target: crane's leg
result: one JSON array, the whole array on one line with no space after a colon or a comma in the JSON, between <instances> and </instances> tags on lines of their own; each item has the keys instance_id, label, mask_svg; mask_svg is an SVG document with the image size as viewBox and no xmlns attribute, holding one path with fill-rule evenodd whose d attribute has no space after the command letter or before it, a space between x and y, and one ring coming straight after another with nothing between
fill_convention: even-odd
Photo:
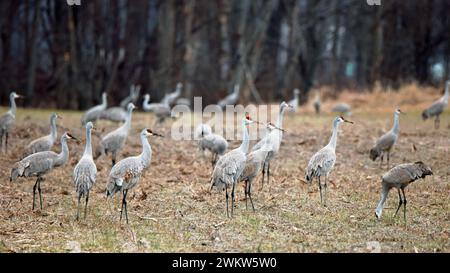
<instances>
[{"instance_id":1,"label":"crane's leg","mask_svg":"<svg viewBox=\"0 0 450 273\"><path fill-rule=\"evenodd\" d=\"M39 180L39 176L36 181L34 186L33 187L33 199L32 210L36 209L35 208L35 201L37 186Z\"/></svg>"},{"instance_id":2,"label":"crane's leg","mask_svg":"<svg viewBox=\"0 0 450 273\"><path fill-rule=\"evenodd\" d=\"M328 176L325 176L324 191L324 205L323 203L324 207L328 206L326 205L327 195L327 184Z\"/></svg>"},{"instance_id":3,"label":"crane's leg","mask_svg":"<svg viewBox=\"0 0 450 273\"><path fill-rule=\"evenodd\" d=\"M8 140L9 134L10 133L6 132L5 137L5 153L9 152L8 151Z\"/></svg>"},{"instance_id":4,"label":"crane's leg","mask_svg":"<svg viewBox=\"0 0 450 273\"><path fill-rule=\"evenodd\" d=\"M399 204L397 209L394 215L395 218L399 210L403 203L402 197L400 191L400 189L398 189L399 200Z\"/></svg>"},{"instance_id":5,"label":"crane's leg","mask_svg":"<svg viewBox=\"0 0 450 273\"><path fill-rule=\"evenodd\" d=\"M267 184L269 184L270 178L270 160L267 165Z\"/></svg>"},{"instance_id":6,"label":"crane's leg","mask_svg":"<svg viewBox=\"0 0 450 273\"><path fill-rule=\"evenodd\" d=\"M84 219L86 219L87 213L87 209L89 198L89 190L86 195L85 204Z\"/></svg>"},{"instance_id":7,"label":"crane's leg","mask_svg":"<svg viewBox=\"0 0 450 273\"><path fill-rule=\"evenodd\" d=\"M403 198L404 212L404 220L406 224L406 207L407 203L406 196L404 190L404 188L401 189L401 190L403 194Z\"/></svg>"},{"instance_id":8,"label":"crane's leg","mask_svg":"<svg viewBox=\"0 0 450 273\"><path fill-rule=\"evenodd\" d=\"M380 167L382 170L383 165L382 167L383 162L384 154L385 153L381 152L380 159Z\"/></svg>"},{"instance_id":9,"label":"crane's leg","mask_svg":"<svg viewBox=\"0 0 450 273\"><path fill-rule=\"evenodd\" d=\"M80 192L78 196L78 201L77 212L76 221L79 221L80 208L80 204L82 196L82 195Z\"/></svg>"},{"instance_id":10,"label":"crane's leg","mask_svg":"<svg viewBox=\"0 0 450 273\"><path fill-rule=\"evenodd\" d=\"M124 209L125 211L125 215L127 225L130 222L128 222L127 205L126 197L127 197L128 190L123 190L123 194L122 207L120 219L121 222L122 219L122 215Z\"/></svg>"},{"instance_id":11,"label":"crane's leg","mask_svg":"<svg viewBox=\"0 0 450 273\"><path fill-rule=\"evenodd\" d=\"M262 180L261 189L263 189L265 176L266 163L264 161L262 169Z\"/></svg>"},{"instance_id":12,"label":"crane's leg","mask_svg":"<svg viewBox=\"0 0 450 273\"><path fill-rule=\"evenodd\" d=\"M250 200L252 207L254 213L255 211L254 205L252 200L251 191L252 181L249 181L248 184L248 189L247 193Z\"/></svg>"},{"instance_id":13,"label":"crane's leg","mask_svg":"<svg viewBox=\"0 0 450 273\"><path fill-rule=\"evenodd\" d=\"M320 176L319 175L318 180L320 194L321 204L323 204L322 188L322 185L320 180Z\"/></svg>"},{"instance_id":14,"label":"crane's leg","mask_svg":"<svg viewBox=\"0 0 450 273\"><path fill-rule=\"evenodd\" d=\"M439 129L440 125L440 117L441 116L437 115L435 121L435 129Z\"/></svg>"},{"instance_id":15,"label":"crane's leg","mask_svg":"<svg viewBox=\"0 0 450 273\"><path fill-rule=\"evenodd\" d=\"M0 153L4 152L3 151L3 137L4 133L3 130L0 130Z\"/></svg>"},{"instance_id":16,"label":"crane's leg","mask_svg":"<svg viewBox=\"0 0 450 273\"><path fill-rule=\"evenodd\" d=\"M245 196L246 210L248 210L248 201L247 197L248 193L248 180L249 179L245 180L245 186L244 190L245 192Z\"/></svg>"},{"instance_id":17,"label":"crane's leg","mask_svg":"<svg viewBox=\"0 0 450 273\"><path fill-rule=\"evenodd\" d=\"M234 213L234 209L235 193L235 183L233 183L231 197L232 201L231 199L231 216L232 218Z\"/></svg>"},{"instance_id":18,"label":"crane's leg","mask_svg":"<svg viewBox=\"0 0 450 273\"><path fill-rule=\"evenodd\" d=\"M226 186L225 185L226 199L226 209L228 219L229 217L229 206L228 204L229 202L228 187Z\"/></svg>"},{"instance_id":19,"label":"crane's leg","mask_svg":"<svg viewBox=\"0 0 450 273\"><path fill-rule=\"evenodd\" d=\"M43 204L42 206L43 201L42 196L41 189L40 185L42 180L44 179L40 178L37 180L39 181L38 184L38 190L40 202L40 207L41 211L43 208Z\"/></svg>"}]
</instances>

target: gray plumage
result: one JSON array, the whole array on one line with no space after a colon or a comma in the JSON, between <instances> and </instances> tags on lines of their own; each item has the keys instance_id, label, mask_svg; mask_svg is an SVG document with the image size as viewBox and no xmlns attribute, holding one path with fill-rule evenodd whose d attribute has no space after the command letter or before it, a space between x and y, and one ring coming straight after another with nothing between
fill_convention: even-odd
<instances>
[{"instance_id":1,"label":"gray plumage","mask_svg":"<svg viewBox=\"0 0 450 273\"><path fill-rule=\"evenodd\" d=\"M89 193L96 180L97 169L93 159L92 148L91 136L91 132L94 128L92 123L88 122L86 125L86 143L84 153L77 165L75 167L73 173L73 179L75 190L77 194L78 200L77 214L76 219L79 220L80 208L80 201L82 197L85 197L85 212L84 216L86 219L87 212L87 208L89 197Z\"/></svg>"},{"instance_id":2,"label":"gray plumage","mask_svg":"<svg viewBox=\"0 0 450 273\"><path fill-rule=\"evenodd\" d=\"M16 111L17 109L15 99L22 98L22 96L14 92L12 92L9 97L10 101L10 107L9 111L4 114L0 117L0 151L3 147L3 139L5 136L5 150L7 153L9 135L10 131L11 131L15 124Z\"/></svg>"},{"instance_id":3,"label":"gray plumage","mask_svg":"<svg viewBox=\"0 0 450 273\"><path fill-rule=\"evenodd\" d=\"M342 114L351 115L351 106L345 103L341 103L337 105L332 109L332 112L334 112Z\"/></svg>"},{"instance_id":4,"label":"gray plumage","mask_svg":"<svg viewBox=\"0 0 450 273\"><path fill-rule=\"evenodd\" d=\"M178 83L176 87L176 90L173 92L165 95L160 103L166 105L172 106L174 104L181 94L183 86L183 84L182 83Z\"/></svg>"},{"instance_id":5,"label":"gray plumage","mask_svg":"<svg viewBox=\"0 0 450 273\"><path fill-rule=\"evenodd\" d=\"M77 139L73 137L73 136L66 132L61 138L61 152L58 154L52 151L46 151L33 154L14 164L11 171L10 181L15 181L19 177L37 177L36 183L33 188L33 211L35 206L35 197L36 189L38 190L40 199L40 206L42 210L42 197L41 193L40 184L43 180L43 176L55 168L65 165L67 163L69 156L69 151L67 143L67 140L72 139Z\"/></svg>"},{"instance_id":6,"label":"gray plumage","mask_svg":"<svg viewBox=\"0 0 450 273\"><path fill-rule=\"evenodd\" d=\"M265 174L267 174L267 183L269 183L270 177L270 164L272 160L278 153L281 145L283 134L283 130L273 130L258 142L251 150L254 151L261 149L266 141L268 137L271 144L270 150L268 153L262 169L263 176L262 179L262 185L264 185ZM283 123L284 115L287 109L292 107L285 102L282 102L280 105L279 115L276 123L276 127L283 128Z\"/></svg>"},{"instance_id":7,"label":"gray plumage","mask_svg":"<svg viewBox=\"0 0 450 273\"><path fill-rule=\"evenodd\" d=\"M245 167L247 157L247 153L249 148L249 136L247 126L248 125L254 122L248 116L242 120L242 126L243 138L241 146L227 153L218 160L216 165L215 165L211 179L211 190L215 187L220 190L225 189L226 195L226 203L227 215L229 218L228 198L229 200L228 192L228 188L232 186L231 197L231 215L233 215L234 207L234 193L236 184L239 182L239 179Z\"/></svg>"},{"instance_id":8,"label":"gray plumage","mask_svg":"<svg viewBox=\"0 0 450 273\"><path fill-rule=\"evenodd\" d=\"M382 211L390 189L395 188L397 189L399 198L399 204L394 216L395 217L399 210L402 205L404 206L404 219L406 222L406 206L407 202L404 190L409 184L419 179L423 179L429 175L433 175L431 168L422 162L417 162L415 163L402 164L393 168L382 176L382 187L381 198L376 209L375 213L377 218L381 218ZM401 194L403 194L403 200Z\"/></svg>"},{"instance_id":9,"label":"gray plumage","mask_svg":"<svg viewBox=\"0 0 450 273\"><path fill-rule=\"evenodd\" d=\"M449 96L450 80L446 82L445 92L443 97L433 103L429 108L424 111L423 110L422 116L423 120L425 120L434 116L435 118L435 129L439 128L440 122L440 115L441 115L448 104Z\"/></svg>"},{"instance_id":10,"label":"gray plumage","mask_svg":"<svg viewBox=\"0 0 450 273\"><path fill-rule=\"evenodd\" d=\"M157 118L159 123L164 123L165 119L171 117L171 109L168 103L150 103L150 96L151 95L147 94L144 97L143 106L143 110L147 112L153 112Z\"/></svg>"},{"instance_id":11,"label":"gray plumage","mask_svg":"<svg viewBox=\"0 0 450 273\"><path fill-rule=\"evenodd\" d=\"M259 149L248 154L246 160L245 167L238 181L245 181L244 193L245 191L246 209L247 207L247 197L250 199L253 211L255 210L251 195L251 190L253 181L261 171L268 154L271 149L271 143L270 138L266 138L263 146ZM276 128L273 124L269 123L266 125L267 134L270 134Z\"/></svg>"},{"instance_id":12,"label":"gray plumage","mask_svg":"<svg viewBox=\"0 0 450 273\"><path fill-rule=\"evenodd\" d=\"M235 84L233 93L230 94L226 97L218 102L218 104L221 108L225 108L227 105L231 105L233 106L238 103L239 99L240 91L240 86Z\"/></svg>"},{"instance_id":13,"label":"gray plumage","mask_svg":"<svg viewBox=\"0 0 450 273\"><path fill-rule=\"evenodd\" d=\"M181 98L177 99L175 104L178 105L184 105L190 107L191 107L191 101L189 99L185 98Z\"/></svg>"},{"instance_id":14,"label":"gray plumage","mask_svg":"<svg viewBox=\"0 0 450 273\"><path fill-rule=\"evenodd\" d=\"M385 134L377 140L375 146L371 149L369 153L370 155L370 159L374 161L380 156L380 168L382 165L385 152L387 156L387 163L389 168L390 153L393 147L397 141L399 134L399 115L402 113L400 109L396 109L394 113L394 121L392 129Z\"/></svg>"},{"instance_id":15,"label":"gray plumage","mask_svg":"<svg viewBox=\"0 0 450 273\"><path fill-rule=\"evenodd\" d=\"M100 142L99 146L97 147L96 151L95 160L102 155L110 153L112 154L112 165L115 165L117 153L123 148L126 142L131 126L132 118L132 114L135 107L131 102L128 107L128 110L126 122L120 127L104 136Z\"/></svg>"},{"instance_id":16,"label":"gray plumage","mask_svg":"<svg viewBox=\"0 0 450 273\"><path fill-rule=\"evenodd\" d=\"M292 111L296 113L299 106L299 100L300 90L298 89L294 89L293 93L294 95L294 99L291 100L287 103L292 107Z\"/></svg>"},{"instance_id":17,"label":"gray plumage","mask_svg":"<svg viewBox=\"0 0 450 273\"><path fill-rule=\"evenodd\" d=\"M52 113L50 119L50 134L46 136L37 139L33 141L26 147L23 155L22 158L24 158L32 154L39 152L46 151L50 151L54 144L57 138L57 132L56 121L59 117L56 113Z\"/></svg>"},{"instance_id":18,"label":"gray plumage","mask_svg":"<svg viewBox=\"0 0 450 273\"><path fill-rule=\"evenodd\" d=\"M343 122L353 123L346 120L342 117L336 117L333 122L333 128L332 135L330 139L329 144L320 150L315 154L311 158L308 164L305 174L305 178L308 183L312 182L314 178L317 178L319 186L321 201L322 205L326 206L326 197L327 183L328 177L334 166L336 161L336 153L335 153L337 141L338 131L339 125ZM321 178L324 177L324 193L322 193L322 187Z\"/></svg>"},{"instance_id":19,"label":"gray plumage","mask_svg":"<svg viewBox=\"0 0 450 273\"><path fill-rule=\"evenodd\" d=\"M131 103L132 103L136 105L140 95L141 87L140 85L133 85L130 87L130 91L129 95L120 102L120 107L123 109L127 109L128 104Z\"/></svg>"},{"instance_id":20,"label":"gray plumage","mask_svg":"<svg viewBox=\"0 0 450 273\"><path fill-rule=\"evenodd\" d=\"M109 108L104 111L102 111L99 117L99 119L112 121L113 122L125 122L126 120L127 115L127 111L125 110L121 107L113 107Z\"/></svg>"},{"instance_id":21,"label":"gray plumage","mask_svg":"<svg viewBox=\"0 0 450 273\"><path fill-rule=\"evenodd\" d=\"M199 149L204 152L206 150L210 151L212 155L212 161L211 159L212 166L214 166L219 156L223 155L228 147L228 142L221 136L217 134L212 133L209 125L205 124L201 124L196 130L201 130L199 138Z\"/></svg>"},{"instance_id":22,"label":"gray plumage","mask_svg":"<svg viewBox=\"0 0 450 273\"><path fill-rule=\"evenodd\" d=\"M81 120L82 125L85 126L87 122L94 122L100 119L102 112L106 110L107 108L107 95L108 94L104 93L102 95L102 103L99 105L93 107L86 111Z\"/></svg>"},{"instance_id":23,"label":"gray plumage","mask_svg":"<svg viewBox=\"0 0 450 273\"><path fill-rule=\"evenodd\" d=\"M146 169L150 166L152 155L152 149L147 139L150 136L157 136L162 137L161 135L154 133L148 129L144 129L140 135L141 142L143 147L143 151L140 155L126 158L118 162L112 169L109 175L107 186L107 197L114 196L114 194L120 191L123 193L122 207L121 212L120 219L122 219L123 210L125 210L126 220L128 224L127 203L126 199L128 191L136 186L139 182L141 177Z\"/></svg>"}]
</instances>

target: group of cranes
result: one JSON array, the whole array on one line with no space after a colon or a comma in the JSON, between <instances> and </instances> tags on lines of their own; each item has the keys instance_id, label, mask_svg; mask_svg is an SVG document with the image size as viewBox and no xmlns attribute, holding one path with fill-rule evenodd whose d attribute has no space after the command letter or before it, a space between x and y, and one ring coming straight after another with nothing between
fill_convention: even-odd
<instances>
[{"instance_id":1,"label":"group of cranes","mask_svg":"<svg viewBox=\"0 0 450 273\"><path fill-rule=\"evenodd\" d=\"M266 123L266 134L250 151L249 125L262 123L253 119L247 114L242 120L242 141L239 147L226 153L228 142L222 136L213 133L210 124L200 124L195 131L199 147L202 151L209 150L212 154L213 169L210 181L210 190L216 188L225 190L227 216L230 216L229 191L231 187L231 217L234 214L235 190L238 183L244 182L245 201L250 200L253 211L255 210L252 198L252 182L262 172L262 186L267 174L267 183L270 179L270 164L279 151L283 136L283 120L285 112L289 109L297 110L299 91L294 91L295 98L291 101L292 105L285 102L281 103L276 124ZM90 191L96 181L97 169L94 159L103 154L112 153L112 166L106 186L106 193L109 198L118 192L122 192L122 204L120 220L124 212L128 224L127 197L128 191L138 184L145 170L150 166L152 155L152 148L147 138L151 136L163 137L149 129L143 129L140 134L142 154L122 159L116 165L117 155L124 147L131 128L133 111L136 107L133 102L139 95L139 87L133 87L128 101L125 123L120 127L104 136L101 140L94 155L92 145L92 132L95 128L93 122L100 118L101 114L107 107L107 98L105 92L102 96L102 104L94 107L87 111L82 119L86 132L86 140L84 152L73 171L73 183L78 200L76 219L80 219L81 199L85 198L84 216L86 217ZM38 192L40 208L43 207L41 184L49 172L66 164L69 158L68 140L78 140L68 131L61 136L61 153L56 153L51 150L58 136L56 124L59 115L53 112L50 117L50 134L34 140L25 148L22 159L14 164L11 170L10 181L14 181L21 177L37 177L33 189L33 211L36 204L36 191ZM336 162L336 147L340 123L354 123L339 115L333 120L331 137L328 144L311 157L305 171L305 180L310 183L317 178L319 188L321 203L327 206L327 182ZM406 220L406 198L404 190L413 181L433 174L431 168L421 161L415 163L398 165L383 175L381 199L376 209L376 217L380 218L390 188L397 188L399 196L399 204L395 216L404 205L404 216ZM399 108L394 111L394 121L392 129L379 139L369 153L371 160L381 157L381 166L385 153L389 169L390 153L398 138L400 114L404 114ZM22 96L12 92L10 96L11 109L0 118L0 139L6 136L5 151L8 145L8 135L14 124L17 107L14 101ZM444 96L423 113L424 117L435 116L437 126L439 117L448 103L450 81L447 81ZM161 103L167 107L176 102L183 86L179 83L175 92L166 96ZM225 107L230 103L236 103L239 95L239 86L236 86L234 91L220 106ZM150 105L148 96L144 103L144 107ZM320 110L320 97L316 97L316 102Z\"/></svg>"}]
</instances>

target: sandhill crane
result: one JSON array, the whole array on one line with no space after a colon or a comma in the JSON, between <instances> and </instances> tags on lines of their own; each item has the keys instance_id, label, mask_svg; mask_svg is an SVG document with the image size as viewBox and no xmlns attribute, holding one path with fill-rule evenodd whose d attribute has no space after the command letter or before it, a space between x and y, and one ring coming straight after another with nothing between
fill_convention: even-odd
<instances>
[{"instance_id":1,"label":"sandhill crane","mask_svg":"<svg viewBox=\"0 0 450 273\"><path fill-rule=\"evenodd\" d=\"M297 109L299 105L299 100L300 90L298 89L294 89L293 94L294 92L294 99L293 99L287 103L291 106L292 106L292 110L293 112L297 112Z\"/></svg>"},{"instance_id":2,"label":"sandhill crane","mask_svg":"<svg viewBox=\"0 0 450 273\"><path fill-rule=\"evenodd\" d=\"M166 120L164 119L171 117L171 109L168 103L149 103L150 101L150 96L151 95L147 94L144 97L143 106L143 110L147 112L153 112L156 116L158 118L157 123L162 123Z\"/></svg>"},{"instance_id":3,"label":"sandhill crane","mask_svg":"<svg viewBox=\"0 0 450 273\"><path fill-rule=\"evenodd\" d=\"M245 167L245 163L247 158L247 154L249 147L249 133L247 127L249 125L256 122L252 120L248 114L243 118L242 122L242 126L243 138L241 146L227 153L219 159L214 169L211 179L211 184L210 191L215 187L220 190L225 189L226 197L226 201L227 217L229 217L228 199L229 199L228 191L228 187L232 186L231 197L231 216L233 216L234 206L234 195L235 187Z\"/></svg>"},{"instance_id":4,"label":"sandhill crane","mask_svg":"<svg viewBox=\"0 0 450 273\"><path fill-rule=\"evenodd\" d=\"M91 132L94 128L92 122L88 122L86 125L86 141L84 153L77 165L75 167L73 173L73 180L76 192L78 196L78 203L76 220L79 220L80 208L80 202L82 197L85 197L85 205L84 218L86 218L87 212L87 207L89 199L89 192L96 180L97 169L93 159L92 147L91 138Z\"/></svg>"},{"instance_id":5,"label":"sandhill crane","mask_svg":"<svg viewBox=\"0 0 450 273\"><path fill-rule=\"evenodd\" d=\"M129 95L120 102L120 107L126 110L129 103L137 104L137 102L139 98L141 89L141 86L139 85L133 85L130 87L130 91Z\"/></svg>"},{"instance_id":6,"label":"sandhill crane","mask_svg":"<svg viewBox=\"0 0 450 273\"><path fill-rule=\"evenodd\" d=\"M406 223L406 206L407 202L404 190L411 183L421 178L423 179L429 175L433 175L432 169L421 161L413 163L399 165L393 168L382 176L382 187L381 198L375 212L376 217L379 219L381 216L383 208L389 192L391 188L396 188L398 192L399 200L399 204L394 216L395 217L399 210L402 205L404 206L404 219ZM403 200L400 192L401 191L403 195Z\"/></svg>"},{"instance_id":7,"label":"sandhill crane","mask_svg":"<svg viewBox=\"0 0 450 273\"><path fill-rule=\"evenodd\" d=\"M321 107L321 103L320 96L319 92L316 92L315 99L313 104L316 114L319 115L320 113Z\"/></svg>"},{"instance_id":8,"label":"sandhill crane","mask_svg":"<svg viewBox=\"0 0 450 273\"><path fill-rule=\"evenodd\" d=\"M176 87L176 90L173 92L165 95L160 103L165 105L169 105L170 106L174 104L181 94L182 88L183 88L183 84L182 83L178 83Z\"/></svg>"},{"instance_id":9,"label":"sandhill crane","mask_svg":"<svg viewBox=\"0 0 450 273\"><path fill-rule=\"evenodd\" d=\"M109 175L109 178L107 186L107 197L112 197L117 192L121 191L123 195L120 219L121 221L123 212L125 210L126 221L128 225L127 203L126 198L129 190L136 186L139 182L141 177L146 169L150 166L152 155L152 148L148 141L147 137L152 136L162 137L162 135L155 133L148 129L144 129L141 133L140 136L143 149L142 153L138 156L125 158L116 164L112 169Z\"/></svg>"},{"instance_id":10,"label":"sandhill crane","mask_svg":"<svg viewBox=\"0 0 450 273\"><path fill-rule=\"evenodd\" d=\"M435 116L435 129L438 129L440 124L440 116L444 110L447 105L448 105L449 97L450 80L449 79L446 83L445 92L444 96L440 98L440 99L436 101L427 109L422 113L422 117L424 121L425 120L434 116Z\"/></svg>"},{"instance_id":11,"label":"sandhill crane","mask_svg":"<svg viewBox=\"0 0 450 273\"><path fill-rule=\"evenodd\" d=\"M38 177L33 188L33 202L32 211L35 207L35 201L36 189L38 190L40 201L40 207L42 211L42 197L40 184L45 180L43 176L53 169L64 165L67 163L69 156L69 151L67 143L67 140L73 139L76 140L71 134L66 132L61 138L61 152L58 154L52 151L39 152L31 155L14 164L11 171L10 182L15 181L19 177Z\"/></svg>"},{"instance_id":12,"label":"sandhill crane","mask_svg":"<svg viewBox=\"0 0 450 273\"><path fill-rule=\"evenodd\" d=\"M52 113L50 119L50 134L46 136L37 139L33 141L26 147L23 155L22 158L24 158L32 154L39 152L46 151L50 151L54 144L57 138L57 132L56 121L57 119L61 119L62 118L55 113Z\"/></svg>"},{"instance_id":13,"label":"sandhill crane","mask_svg":"<svg viewBox=\"0 0 450 273\"><path fill-rule=\"evenodd\" d=\"M239 100L240 91L240 87L237 83L234 87L234 91L226 97L218 102L218 104L222 109L226 107L227 105L231 105L234 106Z\"/></svg>"},{"instance_id":14,"label":"sandhill crane","mask_svg":"<svg viewBox=\"0 0 450 273\"><path fill-rule=\"evenodd\" d=\"M209 150L211 152L212 156L211 163L213 167L216 163L219 156L223 155L228 147L228 143L227 140L220 135L212 133L210 128L207 124L206 126L202 126L200 127L202 131L201 131L199 143L199 147L201 151ZM206 127L208 129L204 130L202 130ZM201 124L204 125L206 124Z\"/></svg>"},{"instance_id":15,"label":"sandhill crane","mask_svg":"<svg viewBox=\"0 0 450 273\"><path fill-rule=\"evenodd\" d=\"M351 115L351 106L345 103L339 103L341 104L337 104L332 110L332 112L340 113L342 115Z\"/></svg>"},{"instance_id":16,"label":"sandhill crane","mask_svg":"<svg viewBox=\"0 0 450 273\"><path fill-rule=\"evenodd\" d=\"M380 167L382 167L383 159L385 152L387 155L387 164L389 169L390 153L398 138L399 132L399 118L400 114L404 114L400 109L396 109L394 113L394 121L392 129L385 134L377 140L375 145L370 151L370 158L374 161L380 156L381 161L380 162Z\"/></svg>"},{"instance_id":17,"label":"sandhill crane","mask_svg":"<svg viewBox=\"0 0 450 273\"><path fill-rule=\"evenodd\" d=\"M83 127L88 122L93 122L97 121L100 117L103 111L105 111L107 108L107 95L108 94L104 93L102 95L102 104L95 106L89 109L83 116L81 120Z\"/></svg>"},{"instance_id":18,"label":"sandhill crane","mask_svg":"<svg viewBox=\"0 0 450 273\"><path fill-rule=\"evenodd\" d=\"M245 167L238 181L245 181L245 193L246 209L247 207L247 197L249 198L254 212L255 210L251 195L251 188L253 181L261 171L261 170L269 152L271 151L272 144L271 143L270 138L266 138L262 147L259 149L248 154L246 160ZM284 131L282 129L277 127L271 123L268 123L266 126L267 134L269 134L275 129Z\"/></svg>"},{"instance_id":19,"label":"sandhill crane","mask_svg":"<svg viewBox=\"0 0 450 273\"><path fill-rule=\"evenodd\" d=\"M96 150L95 160L102 155L110 153L112 154L112 166L114 166L116 162L117 151L118 152L122 149L125 144L129 131L131 127L132 117L133 110L136 108L131 102L128 106L128 110L126 122L120 127L104 136Z\"/></svg>"},{"instance_id":20,"label":"sandhill crane","mask_svg":"<svg viewBox=\"0 0 450 273\"><path fill-rule=\"evenodd\" d=\"M279 151L282 140L283 135L283 131L278 130L274 130L269 134L268 134L255 145L251 150L254 151L261 149L265 142L267 138L269 138L272 146L267 156L262 169L263 178L262 179L262 187L264 184L264 177L267 172L267 181L269 184L270 176L270 164L272 160L276 155ZM280 105L279 115L276 123L276 127L283 128L283 122L285 111L289 108L291 108L291 106L285 102L282 102Z\"/></svg>"},{"instance_id":21,"label":"sandhill crane","mask_svg":"<svg viewBox=\"0 0 450 273\"><path fill-rule=\"evenodd\" d=\"M16 106L15 99L23 98L23 96L18 94L14 92L12 92L9 97L10 99L10 110L1 116L0 117L0 150L3 149L3 137L5 137L5 152L7 152L8 144L9 133L14 125L17 107Z\"/></svg>"},{"instance_id":22,"label":"sandhill crane","mask_svg":"<svg viewBox=\"0 0 450 273\"><path fill-rule=\"evenodd\" d=\"M343 116L339 116L334 119L333 124L333 128L332 135L330 139L329 144L323 148L313 155L308 164L305 174L305 178L308 183L312 182L314 178L318 179L319 188L320 192L321 202L326 207L326 197L327 183L328 177L333 168L336 161L336 153L335 153L337 141L338 132L339 124L345 122L349 123L353 123L353 122L346 120ZM324 177L324 193L322 196L322 188L321 177Z\"/></svg>"}]
</instances>

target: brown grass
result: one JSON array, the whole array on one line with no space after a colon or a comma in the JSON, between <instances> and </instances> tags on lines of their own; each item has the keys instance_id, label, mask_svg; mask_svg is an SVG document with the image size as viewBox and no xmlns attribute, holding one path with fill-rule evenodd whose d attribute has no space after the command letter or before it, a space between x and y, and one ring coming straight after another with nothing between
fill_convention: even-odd
<instances>
[{"instance_id":1,"label":"brown grass","mask_svg":"<svg viewBox=\"0 0 450 273\"><path fill-rule=\"evenodd\" d=\"M8 155L1 155L0 174L0 252L60 252L73 251L102 252L345 252L367 252L371 250L367 242L380 242L382 252L450 252L450 208L449 201L450 187L449 178L450 116L448 112L442 117L440 130L434 130L432 122L421 122L420 109L440 95L436 90L426 90L427 102L420 103L418 90L408 86L396 93L354 94L346 91L339 99L356 106L352 118L354 125L343 125L339 136L337 152L338 160L331 177L332 183L328 189L329 208L321 207L316 183L309 187L303 182L304 170L310 157L328 141L333 115L327 114L317 117L311 114L311 106L303 107L300 114L287 116L284 126L287 130L280 153L272 165L273 180L261 191L259 178L254 184L255 213L245 210L242 186L238 187L235 217L228 220L225 213L224 193L208 193L211 168L208 162L200 157L194 142L171 140L169 124L156 130L166 135L165 139L152 139L153 157L151 166L136 189L129 194L130 226L119 222L119 198L107 203L105 196L105 184L110 168L110 158L102 158L97 162L99 175L92 192L88 218L79 222L75 222L76 202L71 176L74 167L83 152L83 144L71 143L71 155L69 164L50 173L43 185L44 211L31 212L33 179L23 179L11 184L8 179L11 166L31 139L47 132L49 111L19 110L17 126L11 140L12 148ZM381 220L375 220L374 211L379 198L380 177L386 170L379 170L379 164L369 160L368 151L377 137L390 128L392 121L392 108L398 105L409 113L401 119L401 134L391 159L393 164L422 160L433 167L434 176L415 182L407 189L408 205L408 220L406 225L401 217L392 218L397 202L396 192L391 192ZM153 123L153 117L139 112L134 118L133 129L121 158L141 152L138 134L140 129ZM72 133L84 140L84 133L79 124L80 112L62 112L62 127L71 128ZM117 126L110 123L102 122L97 126L107 132ZM337 101L326 101L323 109L328 109ZM416 153L411 149L413 143L417 148ZM231 146L236 147L240 142L234 141Z\"/></svg>"}]
</instances>

